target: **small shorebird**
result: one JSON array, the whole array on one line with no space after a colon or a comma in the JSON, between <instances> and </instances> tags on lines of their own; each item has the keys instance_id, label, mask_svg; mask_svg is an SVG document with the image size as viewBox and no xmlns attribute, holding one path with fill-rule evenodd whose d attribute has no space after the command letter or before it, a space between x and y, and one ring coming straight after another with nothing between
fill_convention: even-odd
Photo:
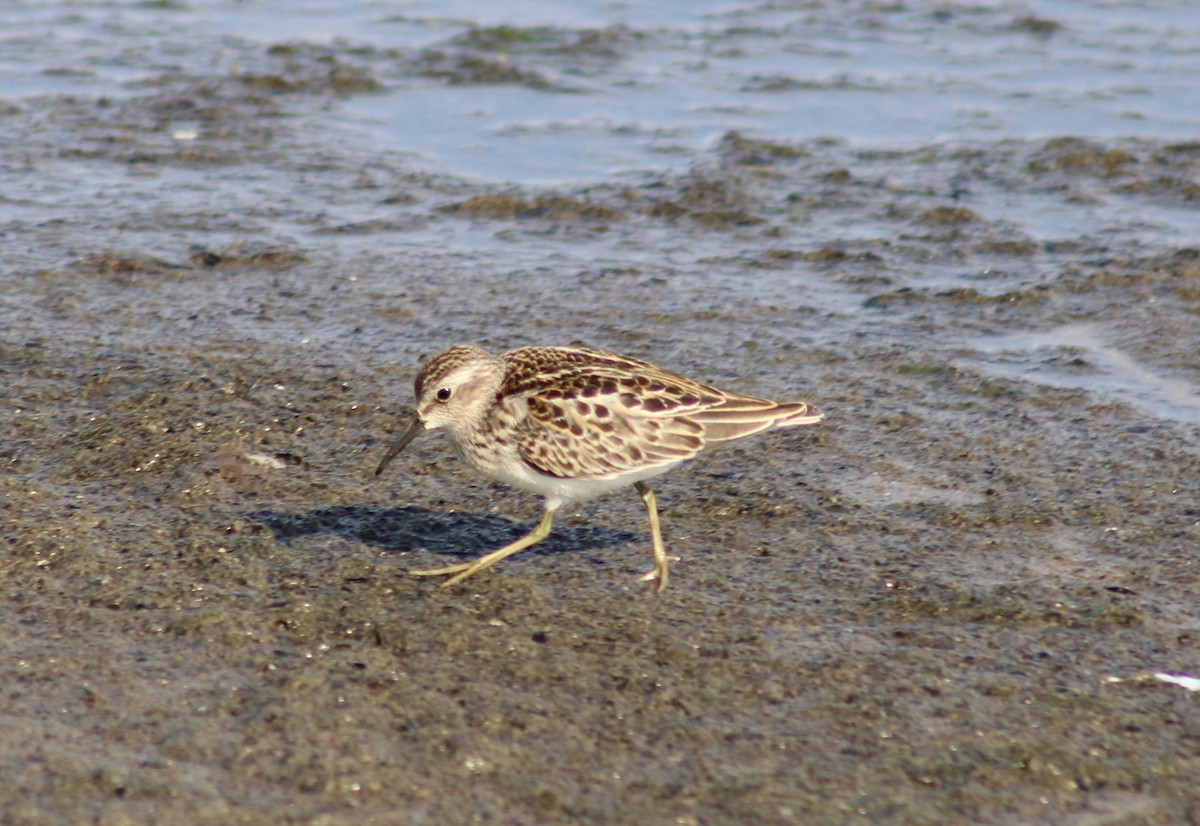
<instances>
[{"instance_id":1,"label":"small shorebird","mask_svg":"<svg viewBox=\"0 0 1200 826\"><path fill-rule=\"evenodd\" d=\"M411 422L386 453L375 471L377 476L420 432L445 429L460 457L488 478L546 497L542 520L529 534L471 562L412 572L416 576L453 575L442 585L451 586L548 537L555 513L564 503L585 501L624 486L634 485L647 508L655 565L643 578L658 581L658 592L666 587L669 569L654 494L646 482L711 447L775 428L817 424L824 414L806 402L780 403L713 388L628 356L582 347L526 346L497 356L473 345L452 345L423 366L415 382L416 410Z\"/></svg>"}]
</instances>

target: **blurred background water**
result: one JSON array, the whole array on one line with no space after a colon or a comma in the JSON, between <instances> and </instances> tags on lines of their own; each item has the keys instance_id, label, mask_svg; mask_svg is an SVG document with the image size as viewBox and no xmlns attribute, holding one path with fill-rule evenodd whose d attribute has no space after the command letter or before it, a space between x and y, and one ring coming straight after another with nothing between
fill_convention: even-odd
<instances>
[{"instance_id":1,"label":"blurred background water","mask_svg":"<svg viewBox=\"0 0 1200 826\"><path fill-rule=\"evenodd\" d=\"M454 0L447 2L196 0L189 2L9 2L0 11L0 88L7 99L50 94L128 95L172 66L195 71L236 71L247 49L291 41L411 52L431 49L487 28L508 30L524 71L539 73L546 86L449 83L398 72L379 94L354 97L338 107L337 116L386 148L410 150L438 172L525 183L598 180L648 169L682 168L729 130L751 131L794 140L832 136L858 146L907 146L945 140L1048 136L1190 138L1200 134L1200 96L1195 78L1200 66L1200 16L1185 3L1112 1L1019 3L537 2L493 4ZM566 35L585 30L600 32L614 45L589 51Z\"/></svg>"}]
</instances>

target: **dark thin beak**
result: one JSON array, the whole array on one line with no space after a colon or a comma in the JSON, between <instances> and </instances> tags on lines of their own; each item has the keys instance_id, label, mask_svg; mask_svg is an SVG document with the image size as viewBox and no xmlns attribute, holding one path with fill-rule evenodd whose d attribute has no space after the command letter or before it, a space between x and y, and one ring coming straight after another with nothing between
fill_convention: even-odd
<instances>
[{"instance_id":1,"label":"dark thin beak","mask_svg":"<svg viewBox=\"0 0 1200 826\"><path fill-rule=\"evenodd\" d=\"M375 475L379 476L390 462L413 440L425 430L424 424L415 413L407 427L401 435L390 447L375 471Z\"/></svg>"}]
</instances>

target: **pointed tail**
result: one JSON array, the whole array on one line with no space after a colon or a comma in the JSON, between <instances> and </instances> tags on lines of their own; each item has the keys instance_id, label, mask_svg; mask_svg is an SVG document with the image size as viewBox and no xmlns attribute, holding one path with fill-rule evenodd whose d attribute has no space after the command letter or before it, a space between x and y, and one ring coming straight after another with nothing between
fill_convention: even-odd
<instances>
[{"instance_id":1,"label":"pointed tail","mask_svg":"<svg viewBox=\"0 0 1200 826\"><path fill-rule=\"evenodd\" d=\"M735 396L712 408L697 413L691 416L705 427L704 438L706 444L713 445L744 438L771 429L816 424L824 418L824 414L814 406L805 402L781 403L751 397Z\"/></svg>"}]
</instances>

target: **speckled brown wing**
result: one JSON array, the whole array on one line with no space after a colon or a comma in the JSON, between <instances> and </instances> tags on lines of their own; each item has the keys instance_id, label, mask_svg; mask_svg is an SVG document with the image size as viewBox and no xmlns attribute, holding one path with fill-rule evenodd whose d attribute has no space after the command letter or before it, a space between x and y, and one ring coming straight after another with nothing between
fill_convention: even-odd
<instances>
[{"instance_id":1,"label":"speckled brown wing","mask_svg":"<svg viewBox=\"0 0 1200 826\"><path fill-rule=\"evenodd\" d=\"M603 351L580 348L531 347L504 354L509 366L501 394L514 400L523 398L529 412L518 425L517 444L522 458L539 471L556 476L592 479L612 479L634 471L674 464L694 456L705 447L704 426L695 415L720 405L725 398L720 392L647 363Z\"/></svg>"}]
</instances>

